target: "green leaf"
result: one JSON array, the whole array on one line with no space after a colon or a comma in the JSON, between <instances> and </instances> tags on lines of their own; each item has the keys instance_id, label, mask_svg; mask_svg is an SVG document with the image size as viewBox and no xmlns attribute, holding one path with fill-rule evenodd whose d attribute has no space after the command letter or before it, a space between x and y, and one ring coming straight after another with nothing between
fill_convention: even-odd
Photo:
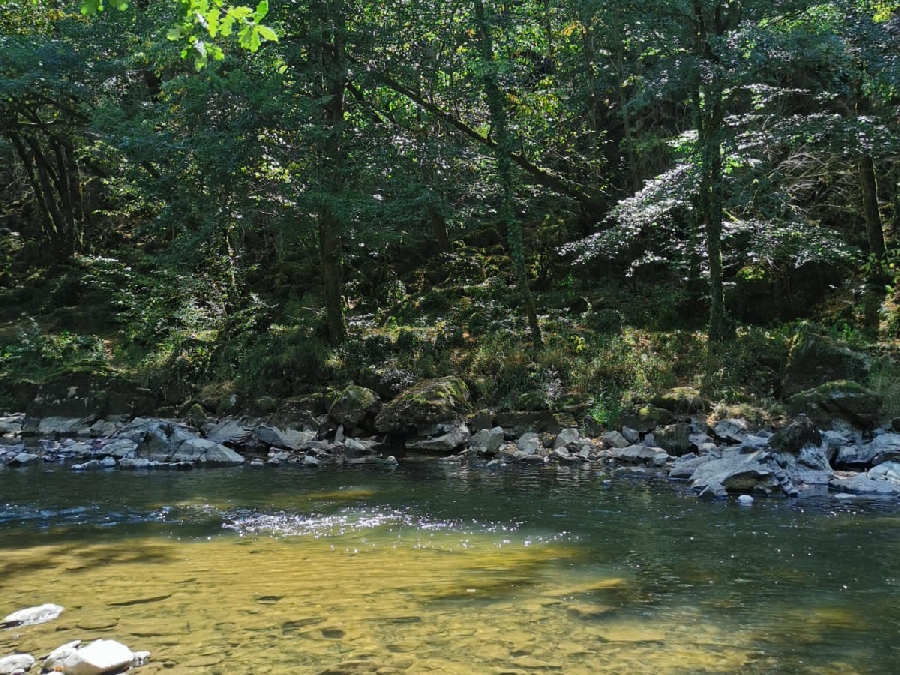
<instances>
[{"instance_id":1,"label":"green leaf","mask_svg":"<svg viewBox=\"0 0 900 675\"><path fill-rule=\"evenodd\" d=\"M167 39L173 41L180 40L184 35L184 33L181 26L177 26L170 29L167 34Z\"/></svg>"},{"instance_id":2,"label":"green leaf","mask_svg":"<svg viewBox=\"0 0 900 675\"><path fill-rule=\"evenodd\" d=\"M260 44L260 40L257 26L246 26L239 32L239 43L241 47L251 52L256 52L258 49Z\"/></svg>"},{"instance_id":3,"label":"green leaf","mask_svg":"<svg viewBox=\"0 0 900 675\"><path fill-rule=\"evenodd\" d=\"M226 14L219 26L219 32L223 37L227 37L231 35L235 19L230 14Z\"/></svg>"},{"instance_id":4,"label":"green leaf","mask_svg":"<svg viewBox=\"0 0 900 675\"><path fill-rule=\"evenodd\" d=\"M259 22L267 15L268 11L268 0L261 0L257 6L254 16L255 21Z\"/></svg>"},{"instance_id":5,"label":"green leaf","mask_svg":"<svg viewBox=\"0 0 900 675\"><path fill-rule=\"evenodd\" d=\"M127 9L128 5L128 0L109 0L111 6L118 10L123 11Z\"/></svg>"},{"instance_id":6,"label":"green leaf","mask_svg":"<svg viewBox=\"0 0 900 675\"><path fill-rule=\"evenodd\" d=\"M219 22L220 10L214 7L205 15L205 18L207 23L207 27L210 37L215 38L218 32Z\"/></svg>"},{"instance_id":7,"label":"green leaf","mask_svg":"<svg viewBox=\"0 0 900 675\"><path fill-rule=\"evenodd\" d=\"M82 0L81 7L81 13L88 16L93 15L100 11L102 8L101 4L101 0Z\"/></svg>"},{"instance_id":8,"label":"green leaf","mask_svg":"<svg viewBox=\"0 0 900 675\"><path fill-rule=\"evenodd\" d=\"M235 20L242 20L246 18L252 14L251 8L244 6L238 6L228 9L227 15Z\"/></svg>"},{"instance_id":9,"label":"green leaf","mask_svg":"<svg viewBox=\"0 0 900 675\"><path fill-rule=\"evenodd\" d=\"M278 37L274 30L266 26L260 25L258 28L259 35L262 40L267 41L271 41L278 42Z\"/></svg>"}]
</instances>

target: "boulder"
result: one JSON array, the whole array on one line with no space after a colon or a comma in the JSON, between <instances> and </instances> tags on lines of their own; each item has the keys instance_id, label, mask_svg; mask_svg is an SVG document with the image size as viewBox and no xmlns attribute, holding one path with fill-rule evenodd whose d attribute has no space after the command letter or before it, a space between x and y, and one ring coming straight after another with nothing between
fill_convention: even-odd
<instances>
[{"instance_id":1,"label":"boulder","mask_svg":"<svg viewBox=\"0 0 900 675\"><path fill-rule=\"evenodd\" d=\"M131 666L134 660L134 655L128 647L116 641L100 639L80 648L65 658L62 662L63 674L68 675L100 675L119 671Z\"/></svg>"},{"instance_id":2,"label":"boulder","mask_svg":"<svg viewBox=\"0 0 900 675\"><path fill-rule=\"evenodd\" d=\"M743 443L750 434L748 425L745 420L737 418L730 418L728 419L720 420L713 425L712 431L715 437L721 441L728 443L737 444Z\"/></svg>"},{"instance_id":3,"label":"boulder","mask_svg":"<svg viewBox=\"0 0 900 675\"><path fill-rule=\"evenodd\" d=\"M128 458L132 458L136 455L138 444L133 440L129 438L117 438L102 446L101 453L119 459Z\"/></svg>"},{"instance_id":4,"label":"boulder","mask_svg":"<svg viewBox=\"0 0 900 675\"><path fill-rule=\"evenodd\" d=\"M686 423L676 423L656 429L653 434L656 445L662 448L671 455L676 456L680 456L686 454L691 451L692 444L689 437L691 433L691 425Z\"/></svg>"},{"instance_id":5,"label":"boulder","mask_svg":"<svg viewBox=\"0 0 900 675\"><path fill-rule=\"evenodd\" d=\"M642 433L647 433L653 431L656 427L666 425L675 421L674 415L670 411L663 408L652 406L645 406L638 409L625 412L621 417L621 424Z\"/></svg>"},{"instance_id":6,"label":"boulder","mask_svg":"<svg viewBox=\"0 0 900 675\"><path fill-rule=\"evenodd\" d=\"M23 466L36 463L39 461L40 457L36 454L25 452L18 452L9 462L10 466Z\"/></svg>"},{"instance_id":7,"label":"boulder","mask_svg":"<svg viewBox=\"0 0 900 675\"><path fill-rule=\"evenodd\" d=\"M624 435L616 431L610 431L603 434L601 438L604 446L610 448L623 448L637 444L637 440L630 443Z\"/></svg>"},{"instance_id":8,"label":"boulder","mask_svg":"<svg viewBox=\"0 0 900 675\"><path fill-rule=\"evenodd\" d=\"M155 466L155 462L145 458L124 458L119 461L118 465L120 469L129 469L134 470L152 468Z\"/></svg>"},{"instance_id":9,"label":"boulder","mask_svg":"<svg viewBox=\"0 0 900 675\"><path fill-rule=\"evenodd\" d=\"M815 423L804 414L790 422L787 426L775 433L769 441L769 445L775 452L798 454L804 448L808 446L819 446L823 440Z\"/></svg>"},{"instance_id":10,"label":"boulder","mask_svg":"<svg viewBox=\"0 0 900 675\"><path fill-rule=\"evenodd\" d=\"M470 434L466 425L461 421L456 421L438 426L438 435L421 439L408 439L405 445L407 449L425 452L437 452L441 453L452 452L464 446L470 440Z\"/></svg>"},{"instance_id":11,"label":"boulder","mask_svg":"<svg viewBox=\"0 0 900 675\"><path fill-rule=\"evenodd\" d=\"M255 437L264 445L277 448L298 451L308 449L309 443L317 438L317 433L310 431L299 431L292 429L287 429L283 430L276 427L264 425L259 425L254 430Z\"/></svg>"},{"instance_id":12,"label":"boulder","mask_svg":"<svg viewBox=\"0 0 900 675\"><path fill-rule=\"evenodd\" d=\"M747 454L740 453L736 448L723 453L722 459L713 459L698 466L691 478L692 488L699 492L714 484L721 484L729 493L740 493L760 492L768 494L781 490L781 482L775 474L776 467L769 462L770 456L765 450Z\"/></svg>"},{"instance_id":13,"label":"boulder","mask_svg":"<svg viewBox=\"0 0 900 675\"><path fill-rule=\"evenodd\" d=\"M794 336L781 377L781 394L786 398L828 382L839 380L860 380L866 376L870 368L869 359L865 356L839 345L830 338L817 334L809 326L803 326Z\"/></svg>"},{"instance_id":14,"label":"boulder","mask_svg":"<svg viewBox=\"0 0 900 675\"><path fill-rule=\"evenodd\" d=\"M553 433L558 433L563 427L572 426L568 421L561 421L559 416L549 411L501 411L496 413L496 424L503 427L509 436L515 437L530 431Z\"/></svg>"},{"instance_id":15,"label":"boulder","mask_svg":"<svg viewBox=\"0 0 900 675\"><path fill-rule=\"evenodd\" d=\"M349 430L356 428L370 428L381 407L381 400L378 394L373 390L355 385L351 385L344 389L334 402L329 411L330 418L337 424L342 425Z\"/></svg>"},{"instance_id":16,"label":"boulder","mask_svg":"<svg viewBox=\"0 0 900 675\"><path fill-rule=\"evenodd\" d=\"M710 404L708 400L701 396L699 391L690 387L676 387L654 397L651 400L652 405L679 414L692 414L706 412L711 408Z\"/></svg>"},{"instance_id":17,"label":"boulder","mask_svg":"<svg viewBox=\"0 0 900 675\"><path fill-rule=\"evenodd\" d=\"M520 437L516 444L517 452L526 455L535 455L543 448L543 444L539 434L532 432L527 432Z\"/></svg>"},{"instance_id":18,"label":"boulder","mask_svg":"<svg viewBox=\"0 0 900 675\"><path fill-rule=\"evenodd\" d=\"M10 675L25 672L31 669L35 662L35 660L31 655L19 653L0 658L0 675Z\"/></svg>"},{"instance_id":19,"label":"boulder","mask_svg":"<svg viewBox=\"0 0 900 675\"><path fill-rule=\"evenodd\" d=\"M564 448L568 450L573 450L581 438L578 429L574 428L568 428L560 431L554 442L554 449Z\"/></svg>"},{"instance_id":20,"label":"boulder","mask_svg":"<svg viewBox=\"0 0 900 675\"><path fill-rule=\"evenodd\" d=\"M23 424L25 418L24 414L15 414L17 415L0 416L0 435L17 435L22 432Z\"/></svg>"},{"instance_id":21,"label":"boulder","mask_svg":"<svg viewBox=\"0 0 900 675\"><path fill-rule=\"evenodd\" d=\"M471 448L479 455L487 455L491 456L497 453L504 442L505 434L502 427L497 426L490 429L483 429L474 434L471 438L469 443Z\"/></svg>"},{"instance_id":22,"label":"boulder","mask_svg":"<svg viewBox=\"0 0 900 675\"><path fill-rule=\"evenodd\" d=\"M242 456L225 446L206 439L194 438L186 441L179 445L177 451L167 460L173 462L187 462L209 466L230 466L243 464L245 460Z\"/></svg>"},{"instance_id":23,"label":"boulder","mask_svg":"<svg viewBox=\"0 0 900 675\"><path fill-rule=\"evenodd\" d=\"M815 388L803 391L792 396L788 402L790 411L794 414L804 414L821 426L830 426L835 418L841 418L860 428L869 429L879 416L882 404L881 398L875 393L856 382L848 380L838 380L824 383Z\"/></svg>"},{"instance_id":24,"label":"boulder","mask_svg":"<svg viewBox=\"0 0 900 675\"><path fill-rule=\"evenodd\" d=\"M900 483L880 477L873 478L867 474L859 474L851 477L833 478L829 483L829 487L836 491L845 493L878 496L900 496Z\"/></svg>"},{"instance_id":25,"label":"boulder","mask_svg":"<svg viewBox=\"0 0 900 675\"><path fill-rule=\"evenodd\" d=\"M26 625L34 625L44 623L55 619L60 616L64 609L62 606L50 603L40 605L20 610L9 614L0 620L0 626L6 628Z\"/></svg>"},{"instance_id":26,"label":"boulder","mask_svg":"<svg viewBox=\"0 0 900 675\"><path fill-rule=\"evenodd\" d=\"M451 376L437 379L420 381L384 406L376 418L375 425L378 431L384 433L414 433L421 429L431 427L435 424L463 420L470 409L468 388L461 379Z\"/></svg>"},{"instance_id":27,"label":"boulder","mask_svg":"<svg viewBox=\"0 0 900 675\"><path fill-rule=\"evenodd\" d=\"M374 440L366 439L346 438L344 441L344 449L346 454L351 457L368 456L376 454L381 444Z\"/></svg>"},{"instance_id":28,"label":"boulder","mask_svg":"<svg viewBox=\"0 0 900 675\"><path fill-rule=\"evenodd\" d=\"M245 446L253 437L253 429L236 420L225 420L212 427L207 434L207 438L212 441L229 447L236 448Z\"/></svg>"},{"instance_id":29,"label":"boulder","mask_svg":"<svg viewBox=\"0 0 900 675\"><path fill-rule=\"evenodd\" d=\"M696 469L700 466L714 459L711 455L698 455L691 453L677 457L669 472L669 478L675 480L689 480L693 475Z\"/></svg>"}]
</instances>

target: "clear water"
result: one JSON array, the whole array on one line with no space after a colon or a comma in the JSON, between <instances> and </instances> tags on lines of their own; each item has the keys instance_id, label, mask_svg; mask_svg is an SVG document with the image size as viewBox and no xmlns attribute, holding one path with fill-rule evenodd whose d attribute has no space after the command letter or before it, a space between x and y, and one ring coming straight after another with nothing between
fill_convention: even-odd
<instances>
[{"instance_id":1,"label":"clear water","mask_svg":"<svg viewBox=\"0 0 900 675\"><path fill-rule=\"evenodd\" d=\"M896 674L900 647L900 516L896 502L863 502L760 500L750 509L727 503L704 503L665 484L608 477L595 471L552 467L478 472L426 463L387 468L332 471L233 469L175 472L73 474L62 467L0 471L0 615L47 601L67 607L61 618L47 624L0 631L0 656L18 650L40 655L71 639L112 638L153 654L140 673L457 673L676 674L703 673Z\"/></svg>"}]
</instances>

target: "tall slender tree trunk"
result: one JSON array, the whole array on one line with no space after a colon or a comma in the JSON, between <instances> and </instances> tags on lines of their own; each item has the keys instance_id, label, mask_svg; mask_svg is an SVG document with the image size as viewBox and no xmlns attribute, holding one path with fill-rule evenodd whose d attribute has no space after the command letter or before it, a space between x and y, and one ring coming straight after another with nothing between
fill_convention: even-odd
<instances>
[{"instance_id":1,"label":"tall slender tree trunk","mask_svg":"<svg viewBox=\"0 0 900 675\"><path fill-rule=\"evenodd\" d=\"M507 244L513 267L518 295L524 305L534 347L542 347L542 337L533 297L528 283L521 223L515 215L511 154L512 140L510 133L504 95L498 83L490 28L482 0L476 0L475 10L480 40L479 44L483 73L483 83L492 125L496 139L495 157L501 192L500 214L507 231Z\"/></svg>"},{"instance_id":2,"label":"tall slender tree trunk","mask_svg":"<svg viewBox=\"0 0 900 675\"><path fill-rule=\"evenodd\" d=\"M877 199L877 186L876 173L873 158L868 154L861 154L859 162L859 180L862 197L864 217L870 253L880 260L885 257L885 246L883 226Z\"/></svg>"},{"instance_id":3,"label":"tall slender tree trunk","mask_svg":"<svg viewBox=\"0 0 900 675\"><path fill-rule=\"evenodd\" d=\"M342 244L343 226L341 214L333 207L340 199L340 192L344 187L342 148L341 138L343 133L344 103L347 69L344 40L346 29L346 10L343 0L322 0L311 5L311 14L316 24L311 31L319 70L321 98L325 101L323 108L324 139L320 151L320 167L323 186L318 215L319 244L323 273L325 309L329 340L332 345L340 344L346 336L343 308L342 289Z\"/></svg>"}]
</instances>

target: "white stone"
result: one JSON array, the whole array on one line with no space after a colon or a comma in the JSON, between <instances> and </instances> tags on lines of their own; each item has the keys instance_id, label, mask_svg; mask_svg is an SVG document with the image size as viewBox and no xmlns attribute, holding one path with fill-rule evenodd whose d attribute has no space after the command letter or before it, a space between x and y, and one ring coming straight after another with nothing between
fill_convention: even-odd
<instances>
[{"instance_id":1,"label":"white stone","mask_svg":"<svg viewBox=\"0 0 900 675\"><path fill-rule=\"evenodd\" d=\"M24 672L30 670L36 660L30 654L13 654L0 659L0 675L11 675Z\"/></svg>"},{"instance_id":2,"label":"white stone","mask_svg":"<svg viewBox=\"0 0 900 675\"><path fill-rule=\"evenodd\" d=\"M749 495L740 495L737 499L737 503L742 506L752 506L754 502L754 498Z\"/></svg>"},{"instance_id":3,"label":"white stone","mask_svg":"<svg viewBox=\"0 0 900 675\"><path fill-rule=\"evenodd\" d=\"M151 655L150 651L134 651L133 654L134 656L132 665L135 667L145 665L148 661Z\"/></svg>"},{"instance_id":4,"label":"white stone","mask_svg":"<svg viewBox=\"0 0 900 675\"><path fill-rule=\"evenodd\" d=\"M52 651L45 659L42 668L44 672L61 670L63 666L62 662L77 650L78 646L81 644L81 640L74 640L59 647Z\"/></svg>"},{"instance_id":5,"label":"white stone","mask_svg":"<svg viewBox=\"0 0 900 675\"><path fill-rule=\"evenodd\" d=\"M483 429L474 434L470 440L470 446L475 450L477 454L486 455L491 455L496 454L504 442L505 432L501 426L496 426L491 429Z\"/></svg>"},{"instance_id":6,"label":"white stone","mask_svg":"<svg viewBox=\"0 0 900 675\"><path fill-rule=\"evenodd\" d=\"M131 665L134 659L134 655L128 647L113 640L105 640L101 639L93 642L69 655L62 663L63 671L66 675L100 675L125 668Z\"/></svg>"},{"instance_id":7,"label":"white stone","mask_svg":"<svg viewBox=\"0 0 900 675\"><path fill-rule=\"evenodd\" d=\"M44 623L57 618L65 609L61 606L51 603L47 603L42 605L24 609L12 613L0 620L0 626L4 626L9 627L21 625L31 625Z\"/></svg>"}]
</instances>

